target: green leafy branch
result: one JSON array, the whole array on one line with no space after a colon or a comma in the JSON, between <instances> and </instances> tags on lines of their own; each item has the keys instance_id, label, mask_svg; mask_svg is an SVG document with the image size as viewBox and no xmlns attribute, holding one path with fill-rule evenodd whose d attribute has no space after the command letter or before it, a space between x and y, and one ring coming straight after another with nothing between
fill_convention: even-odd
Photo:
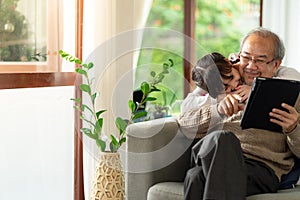
<instances>
[{"instance_id":1,"label":"green leafy branch","mask_svg":"<svg viewBox=\"0 0 300 200\"><path fill-rule=\"evenodd\" d=\"M60 56L69 62L73 62L81 66L75 69L76 72L84 77L86 83L81 83L79 87L81 91L87 93L90 101L92 105L91 107L86 104L83 104L81 98L72 99L75 103L74 108L81 113L80 118L84 121L90 126L79 129L89 137L95 140L98 147L101 151L106 151L106 142L101 138L103 123L103 119L101 116L106 110L95 111L95 99L99 96L99 92L92 92L92 80L89 76L88 72L95 66L92 62L85 64L79 59L61 50L59 52ZM148 97L149 93L156 91L161 91L155 86L159 83L161 83L165 76L165 75L169 73L169 69L173 66L173 62L170 58L168 63L164 63L163 67L161 72L156 74L154 71L150 71L151 78L150 82L143 82L140 87L141 91L143 92L143 96L141 102L133 102L133 100L128 100L128 105L131 113L130 115L130 119L128 120L117 117L115 121L115 124L119 132L119 135L117 139L112 133L110 136L110 140L109 147L111 152L116 152L125 141L126 143L126 129L128 125L134 122L134 120L147 115L147 111L137 112L140 106L149 101L154 101L157 99L154 97ZM92 116L92 119L88 119L86 115L83 114L86 109Z\"/></svg>"},{"instance_id":2,"label":"green leafy branch","mask_svg":"<svg viewBox=\"0 0 300 200\"><path fill-rule=\"evenodd\" d=\"M152 102L157 100L157 98L155 97L149 97L149 94L153 92L158 92L161 90L156 87L157 84L161 83L163 79L164 79L166 74L169 74L169 70L174 64L172 59L167 60L170 62L166 63L163 63L161 72L157 73L153 71L150 72L151 78L152 79L148 82L145 81L141 83L140 88L143 94L142 98L140 102L133 102L133 100L129 100L128 103L131 112L130 121L132 122L136 119L143 117L147 115L147 111L142 111L138 112L139 108L145 103L150 101Z\"/></svg>"},{"instance_id":3,"label":"green leafy branch","mask_svg":"<svg viewBox=\"0 0 300 200\"><path fill-rule=\"evenodd\" d=\"M93 93L91 87L92 83L92 79L88 76L88 71L94 67L94 64L91 62L87 64L83 63L82 62L81 60L61 50L60 49L59 53L61 57L70 62L73 62L81 66L81 68L76 68L75 71L79 74L83 76L86 82L87 83L81 83L79 87L81 91L87 93L90 101L93 105L91 107L86 104L82 104L81 98L75 98L77 99L72 98L71 100L73 100L75 104L74 108L80 112L80 118L88 124L89 124L89 128L81 128L80 130L89 137L95 140L98 147L101 151L105 151L106 149L106 142L102 139L101 138L103 123L103 119L100 115L106 111L106 110L95 111L95 100L99 95L98 91ZM83 112L87 111L92 115L92 119L89 119Z\"/></svg>"}]
</instances>

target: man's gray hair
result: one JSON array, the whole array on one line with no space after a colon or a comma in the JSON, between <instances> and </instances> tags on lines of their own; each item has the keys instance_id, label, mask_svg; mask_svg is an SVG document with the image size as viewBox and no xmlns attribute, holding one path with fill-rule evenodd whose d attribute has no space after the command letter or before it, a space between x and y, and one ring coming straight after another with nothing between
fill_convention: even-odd
<instances>
[{"instance_id":1,"label":"man's gray hair","mask_svg":"<svg viewBox=\"0 0 300 200\"><path fill-rule=\"evenodd\" d=\"M274 55L274 59L277 60L282 60L284 57L285 53L285 49L284 45L282 41L279 37L278 35L271 31L265 28L259 27L250 31L242 40L240 46L240 50L242 50L242 48L246 39L250 36L253 35L257 35L261 37L266 38L270 37L273 39L274 43L274 48L275 50Z\"/></svg>"}]
</instances>

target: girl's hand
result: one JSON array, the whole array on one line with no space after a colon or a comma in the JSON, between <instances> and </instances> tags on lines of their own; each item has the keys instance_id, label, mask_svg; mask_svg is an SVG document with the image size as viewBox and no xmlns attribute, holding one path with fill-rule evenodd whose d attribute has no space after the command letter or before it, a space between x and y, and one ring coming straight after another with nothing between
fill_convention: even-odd
<instances>
[{"instance_id":1,"label":"girl's hand","mask_svg":"<svg viewBox=\"0 0 300 200\"><path fill-rule=\"evenodd\" d=\"M239 111L243 109L243 108L240 107L239 102L241 97L239 95L235 94L227 94L225 98L220 101L218 105L218 112L221 114L223 114L229 117L230 116L237 113Z\"/></svg>"},{"instance_id":2,"label":"girl's hand","mask_svg":"<svg viewBox=\"0 0 300 200\"><path fill-rule=\"evenodd\" d=\"M245 102L248 98L250 94L251 88L251 86L247 85L239 85L239 86L235 88L234 94L238 94L241 98L240 102Z\"/></svg>"}]
</instances>

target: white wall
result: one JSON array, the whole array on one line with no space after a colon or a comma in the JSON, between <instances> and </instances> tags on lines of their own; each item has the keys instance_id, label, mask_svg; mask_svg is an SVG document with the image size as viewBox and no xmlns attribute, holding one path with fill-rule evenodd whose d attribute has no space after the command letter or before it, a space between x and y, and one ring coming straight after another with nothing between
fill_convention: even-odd
<instances>
[{"instance_id":1,"label":"white wall","mask_svg":"<svg viewBox=\"0 0 300 200\"><path fill-rule=\"evenodd\" d=\"M0 125L0 200L17 200L21 199L28 200L69 200L73 199L73 128L73 104L69 99L73 96L74 86L61 87L37 88L0 90Z\"/></svg>"}]
</instances>

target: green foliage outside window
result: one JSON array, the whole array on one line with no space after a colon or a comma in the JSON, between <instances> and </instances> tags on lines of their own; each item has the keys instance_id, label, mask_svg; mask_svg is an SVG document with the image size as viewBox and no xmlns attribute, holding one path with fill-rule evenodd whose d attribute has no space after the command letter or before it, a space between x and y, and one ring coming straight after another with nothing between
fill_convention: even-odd
<instances>
[{"instance_id":1,"label":"green foliage outside window","mask_svg":"<svg viewBox=\"0 0 300 200\"><path fill-rule=\"evenodd\" d=\"M205 54L210 52L217 51L227 56L231 53L239 51L239 47L242 36L252 28L256 27L259 23L258 14L260 0L246 0L242 1L238 0L196 0L196 9L195 14L196 18L195 31L195 39L197 44L196 51L196 59L198 59ZM143 49L140 54L136 76L136 83L143 78L143 73L140 67L145 67L145 63L160 63L167 58L171 58L174 62L174 70L181 75L182 80L178 80L178 77L169 76L164 82L167 87L171 85L169 89L172 92L168 94L170 97L175 94L177 99L183 99L183 66L182 62L183 56L183 41L180 41L182 45L177 48L181 48L182 54L174 54L174 52L169 52L163 49ZM152 27L167 28L174 31L183 32L184 2L183 0L153 0L152 8L148 17L146 27ZM165 45L165 49L169 49L168 45L174 45L174 40L172 40L172 35L168 35L168 30L166 34L160 33L155 36L150 36L144 37L144 43L150 41L154 44Z\"/></svg>"},{"instance_id":2,"label":"green foliage outside window","mask_svg":"<svg viewBox=\"0 0 300 200\"><path fill-rule=\"evenodd\" d=\"M239 7L238 1L234 0L220 1L215 1L197 0L196 23L196 41L208 52L217 51L221 53L226 56L233 52L237 52L239 47L239 42L242 36L242 34L238 27L234 25L241 14Z\"/></svg>"}]
</instances>

